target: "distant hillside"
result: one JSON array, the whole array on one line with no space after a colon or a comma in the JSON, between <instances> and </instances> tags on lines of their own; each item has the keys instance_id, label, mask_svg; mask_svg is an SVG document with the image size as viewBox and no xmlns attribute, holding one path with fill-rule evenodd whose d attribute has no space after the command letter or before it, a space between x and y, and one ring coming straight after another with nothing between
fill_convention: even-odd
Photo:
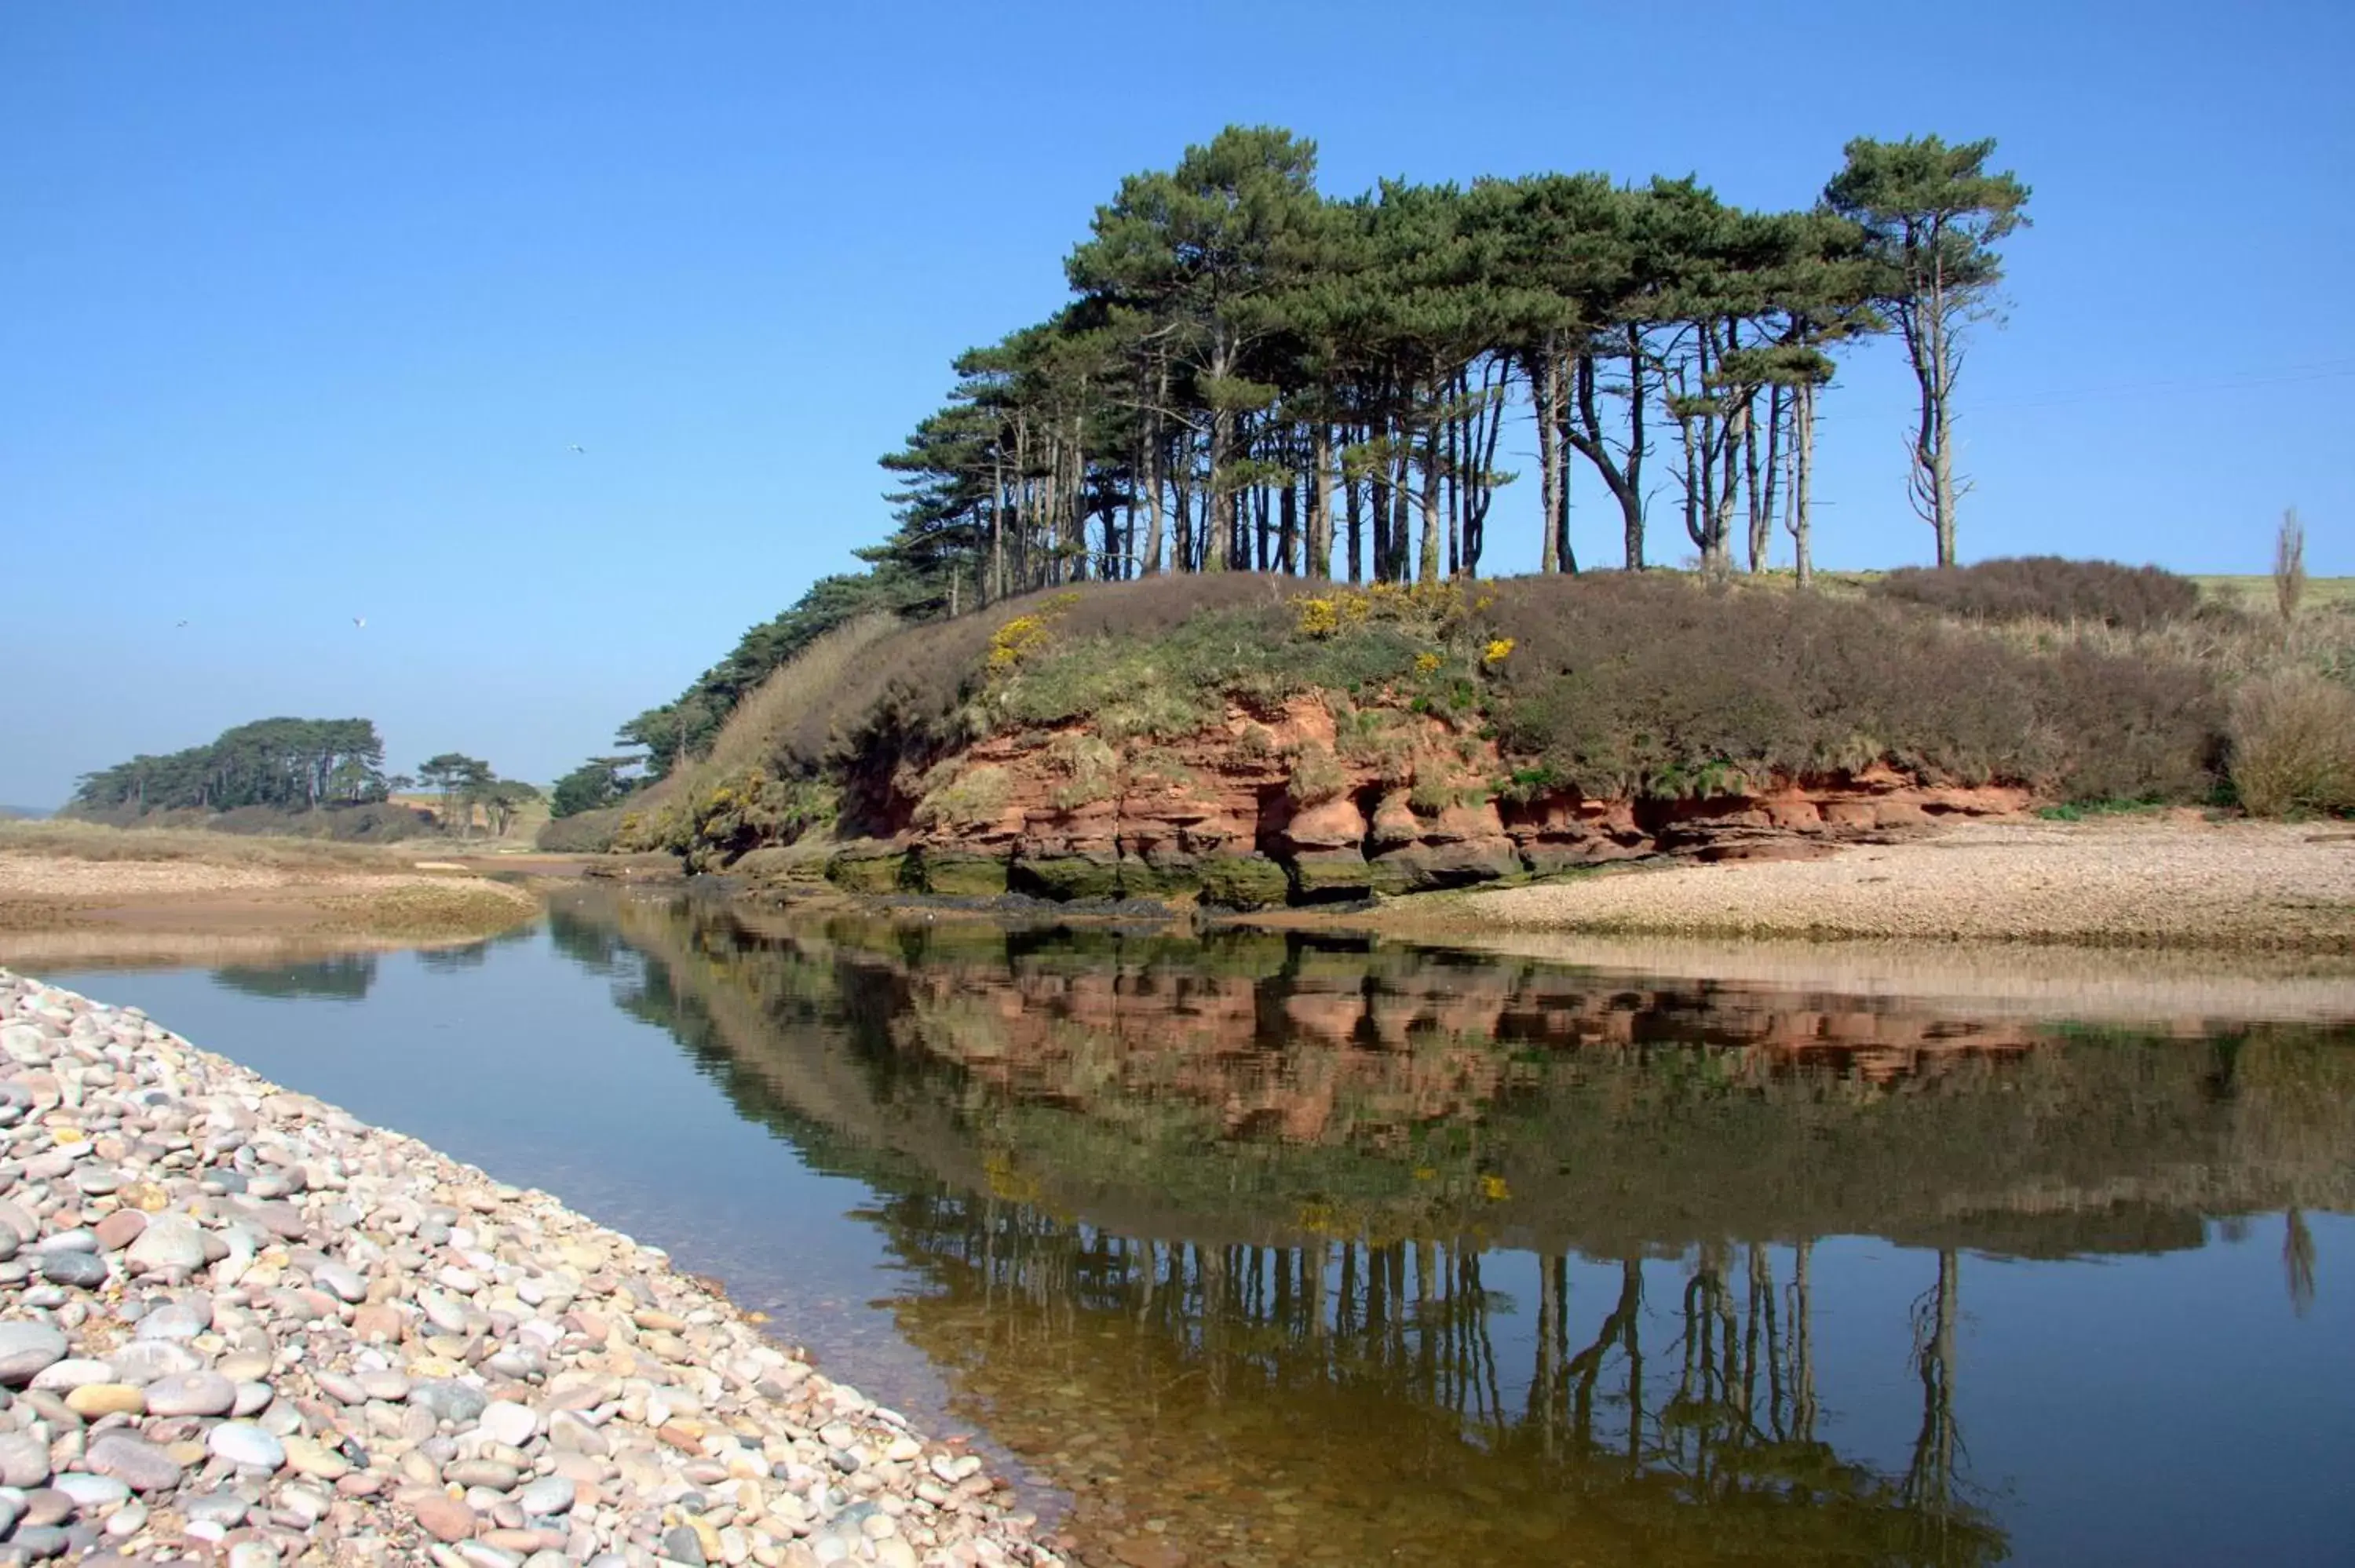
<instances>
[{"instance_id":1,"label":"distant hillside","mask_svg":"<svg viewBox=\"0 0 2355 1568\"><path fill-rule=\"evenodd\" d=\"M21 820L43 820L54 814L49 809L14 806L0 804L0 819Z\"/></svg>"}]
</instances>

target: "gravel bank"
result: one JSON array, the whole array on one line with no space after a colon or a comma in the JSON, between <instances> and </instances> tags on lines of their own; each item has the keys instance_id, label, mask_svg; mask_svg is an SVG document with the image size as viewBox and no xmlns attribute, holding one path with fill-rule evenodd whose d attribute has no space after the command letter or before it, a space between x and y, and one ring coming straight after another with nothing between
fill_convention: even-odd
<instances>
[{"instance_id":1,"label":"gravel bank","mask_svg":"<svg viewBox=\"0 0 2355 1568\"><path fill-rule=\"evenodd\" d=\"M1056 1564L978 1458L911 1433L905 1421L771 1344L725 1300L671 1269L665 1255L526 1192L195 1049L144 1018L0 971L0 1562L202 1560L236 1568L432 1562L441 1568L654 1568L657 1564Z\"/></svg>"},{"instance_id":2,"label":"gravel bank","mask_svg":"<svg viewBox=\"0 0 2355 1568\"><path fill-rule=\"evenodd\" d=\"M1826 861L1743 863L1638 871L1471 895L1453 912L1465 926L1695 935L1998 941L2355 952L2355 831L2342 824L2211 823L2189 813L2108 821L1966 823L1921 840L1850 848Z\"/></svg>"}]
</instances>

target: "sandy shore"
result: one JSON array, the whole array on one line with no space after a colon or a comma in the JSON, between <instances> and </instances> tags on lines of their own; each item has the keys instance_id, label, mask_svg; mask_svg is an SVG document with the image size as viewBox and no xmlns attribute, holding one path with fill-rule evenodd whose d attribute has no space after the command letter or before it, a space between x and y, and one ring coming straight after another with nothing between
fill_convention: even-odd
<instances>
[{"instance_id":1,"label":"sandy shore","mask_svg":"<svg viewBox=\"0 0 2355 1568\"><path fill-rule=\"evenodd\" d=\"M0 971L0 1559L137 1563L433 1564L438 1568L741 1568L868 1563L899 1568L1053 1563L978 1458L911 1431L905 1419L820 1375L664 1255L561 1208L200 1051L145 1018Z\"/></svg>"},{"instance_id":2,"label":"sandy shore","mask_svg":"<svg viewBox=\"0 0 2355 1568\"><path fill-rule=\"evenodd\" d=\"M2355 953L2355 827L2203 821L2192 813L2068 823L2036 821L1968 823L1900 843L1851 846L1825 860L1645 868L1462 895L1402 914L1391 928L1442 933L1550 932L2063 945L2334 955Z\"/></svg>"},{"instance_id":3,"label":"sandy shore","mask_svg":"<svg viewBox=\"0 0 2355 1568\"><path fill-rule=\"evenodd\" d=\"M191 834L144 834L96 829L40 832L19 829L0 836L0 961L55 963L86 956L179 958L312 946L323 950L430 944L486 936L532 917L539 902L528 887L480 875L473 864L427 861L392 850L360 850Z\"/></svg>"}]
</instances>

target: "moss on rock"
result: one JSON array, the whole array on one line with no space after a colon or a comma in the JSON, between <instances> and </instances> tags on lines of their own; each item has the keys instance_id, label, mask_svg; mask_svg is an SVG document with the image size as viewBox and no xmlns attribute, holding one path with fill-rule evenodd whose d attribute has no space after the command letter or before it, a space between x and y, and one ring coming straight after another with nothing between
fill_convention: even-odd
<instances>
[{"instance_id":1,"label":"moss on rock","mask_svg":"<svg viewBox=\"0 0 2355 1568\"><path fill-rule=\"evenodd\" d=\"M1256 854L1220 856L1205 861L1200 868L1201 897L1207 903L1237 909L1254 909L1281 906L1288 901L1292 885L1285 869L1265 855Z\"/></svg>"}]
</instances>

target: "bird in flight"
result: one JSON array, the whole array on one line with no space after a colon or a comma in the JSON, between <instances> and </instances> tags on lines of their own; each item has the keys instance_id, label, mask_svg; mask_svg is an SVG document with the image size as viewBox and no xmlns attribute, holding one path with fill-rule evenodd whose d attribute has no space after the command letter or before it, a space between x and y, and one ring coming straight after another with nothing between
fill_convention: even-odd
<instances>
[{"instance_id":1,"label":"bird in flight","mask_svg":"<svg viewBox=\"0 0 2355 1568\"><path fill-rule=\"evenodd\" d=\"M176 629L185 629L190 624L189 620L183 619L176 622Z\"/></svg>"},{"instance_id":2,"label":"bird in flight","mask_svg":"<svg viewBox=\"0 0 2355 1568\"><path fill-rule=\"evenodd\" d=\"M367 623L365 616L357 616L352 619L356 628L364 629Z\"/></svg>"},{"instance_id":3,"label":"bird in flight","mask_svg":"<svg viewBox=\"0 0 2355 1568\"><path fill-rule=\"evenodd\" d=\"M585 455L585 448L579 443L571 443L569 449L572 453Z\"/></svg>"}]
</instances>

